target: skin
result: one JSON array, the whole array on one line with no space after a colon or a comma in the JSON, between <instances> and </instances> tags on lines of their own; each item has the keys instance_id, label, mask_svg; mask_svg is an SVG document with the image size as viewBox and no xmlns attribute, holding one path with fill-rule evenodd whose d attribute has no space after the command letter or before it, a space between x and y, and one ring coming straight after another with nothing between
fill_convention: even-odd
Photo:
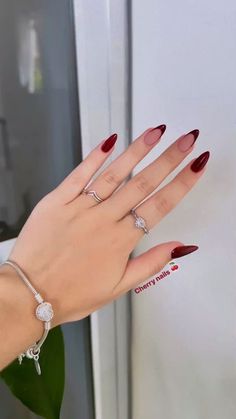
<instances>
[{"instance_id":1,"label":"skin","mask_svg":"<svg viewBox=\"0 0 236 419\"><path fill-rule=\"evenodd\" d=\"M44 197L35 207L20 233L8 258L16 262L22 269L42 296L53 305L55 315L52 322L53 327L63 323L82 319L137 286L146 279L160 271L171 259L171 250L184 244L178 241L163 243L134 258L128 257L144 234L143 230L134 227L134 217L128 212L135 206L137 213L145 219L150 230L166 216L190 190L204 173L205 168L196 174L190 170L191 162L167 185L153 193L161 183L194 149L194 145L184 152L180 150L179 143L183 136L178 139L158 158L128 181L125 180L132 170L156 145L161 136L161 130L156 132L157 141L152 145L144 143L144 138L151 132L151 127L145 131L121 154L96 177L94 175L113 151L115 146L105 154L101 149L104 140L86 156L84 160L53 190ZM42 336L43 323L36 319L33 313L37 304L30 292L10 266L4 265L0 268L0 368L3 368ZM92 180L89 189L94 189L105 201L98 204L93 197L81 193L83 188Z\"/></svg>"}]
</instances>

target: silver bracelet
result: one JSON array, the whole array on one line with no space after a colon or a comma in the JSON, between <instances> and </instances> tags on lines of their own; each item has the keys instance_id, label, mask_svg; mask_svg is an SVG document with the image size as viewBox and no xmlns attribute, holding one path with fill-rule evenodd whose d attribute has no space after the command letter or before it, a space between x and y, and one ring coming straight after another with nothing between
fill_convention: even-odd
<instances>
[{"instance_id":1,"label":"silver bracelet","mask_svg":"<svg viewBox=\"0 0 236 419\"><path fill-rule=\"evenodd\" d=\"M51 327L51 321L54 315L52 306L49 302L45 302L40 294L36 290L32 285L20 267L14 262L10 260L7 260L0 264L1 265L7 264L13 267L19 276L30 290L33 293L34 297L39 304L36 308L35 312L36 318L44 322L44 331L42 336L40 340L27 349L26 352L22 353L18 356L19 363L21 364L24 357L34 360L36 370L39 375L41 374L41 370L39 362L39 357L41 348L43 344L47 337L49 331Z\"/></svg>"}]
</instances>

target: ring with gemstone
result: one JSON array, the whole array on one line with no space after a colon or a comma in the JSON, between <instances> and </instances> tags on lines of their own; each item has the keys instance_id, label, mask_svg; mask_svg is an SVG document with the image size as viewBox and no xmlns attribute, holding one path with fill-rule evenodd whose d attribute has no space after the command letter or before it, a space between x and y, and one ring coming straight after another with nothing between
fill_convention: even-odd
<instances>
[{"instance_id":1,"label":"ring with gemstone","mask_svg":"<svg viewBox=\"0 0 236 419\"><path fill-rule=\"evenodd\" d=\"M83 188L82 193L86 193L87 195L91 195L96 201L100 203L100 202L104 201L103 199L99 197L95 190L88 190L85 188Z\"/></svg>"},{"instance_id":2,"label":"ring with gemstone","mask_svg":"<svg viewBox=\"0 0 236 419\"><path fill-rule=\"evenodd\" d=\"M135 220L135 226L140 229L143 229L146 234L150 233L149 232L148 228L147 228L145 220L140 216L138 216L135 210L136 209L131 209L130 213L134 216Z\"/></svg>"}]
</instances>

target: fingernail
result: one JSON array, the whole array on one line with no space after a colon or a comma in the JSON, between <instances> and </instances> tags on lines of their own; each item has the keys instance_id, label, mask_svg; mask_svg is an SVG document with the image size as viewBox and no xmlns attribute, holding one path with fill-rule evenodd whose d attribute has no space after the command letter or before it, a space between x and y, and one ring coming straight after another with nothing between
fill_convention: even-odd
<instances>
[{"instance_id":1,"label":"fingernail","mask_svg":"<svg viewBox=\"0 0 236 419\"><path fill-rule=\"evenodd\" d=\"M164 124L162 124L152 129L146 134L144 138L144 142L148 145L151 145L157 142L161 137L164 133L166 129L166 125ZM161 136L160 134L161 132Z\"/></svg>"},{"instance_id":2,"label":"fingernail","mask_svg":"<svg viewBox=\"0 0 236 419\"><path fill-rule=\"evenodd\" d=\"M188 245L186 246L179 246L173 249L171 253L171 255L172 259L179 258L186 255L191 253L197 250L198 250L199 247L195 245Z\"/></svg>"},{"instance_id":3,"label":"fingernail","mask_svg":"<svg viewBox=\"0 0 236 419\"><path fill-rule=\"evenodd\" d=\"M178 148L179 146L180 151L185 152L189 150L192 147L199 135L199 130L197 129L195 129L186 134L180 139L178 143Z\"/></svg>"},{"instance_id":4,"label":"fingernail","mask_svg":"<svg viewBox=\"0 0 236 419\"><path fill-rule=\"evenodd\" d=\"M114 145L117 139L117 134L115 134L117 133L113 134L105 141L101 147L101 150L104 152L108 152Z\"/></svg>"},{"instance_id":5,"label":"fingernail","mask_svg":"<svg viewBox=\"0 0 236 419\"><path fill-rule=\"evenodd\" d=\"M203 153L192 163L191 168L191 170L196 173L202 170L206 164L210 156L210 152L208 151L207 151Z\"/></svg>"}]
</instances>

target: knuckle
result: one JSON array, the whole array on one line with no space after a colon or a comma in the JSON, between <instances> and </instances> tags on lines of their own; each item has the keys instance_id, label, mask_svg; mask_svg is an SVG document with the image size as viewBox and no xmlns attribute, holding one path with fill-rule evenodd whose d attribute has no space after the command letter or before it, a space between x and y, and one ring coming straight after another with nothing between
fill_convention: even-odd
<instances>
[{"instance_id":1,"label":"knuckle","mask_svg":"<svg viewBox=\"0 0 236 419\"><path fill-rule=\"evenodd\" d=\"M160 215L162 217L163 217L172 210L173 206L173 203L168 199L162 196L157 196L155 200L154 201L155 207L157 211Z\"/></svg>"},{"instance_id":2,"label":"knuckle","mask_svg":"<svg viewBox=\"0 0 236 419\"><path fill-rule=\"evenodd\" d=\"M176 160L177 162L176 155L173 151L169 150L168 151L165 156L165 160L169 167L172 168L176 166Z\"/></svg>"},{"instance_id":3,"label":"knuckle","mask_svg":"<svg viewBox=\"0 0 236 419\"><path fill-rule=\"evenodd\" d=\"M79 170L80 166L77 166L65 177L61 183L62 184L68 182L71 184L74 183L76 183L82 179L83 181L83 177L86 178L86 171L82 170L83 171Z\"/></svg>"},{"instance_id":4,"label":"knuckle","mask_svg":"<svg viewBox=\"0 0 236 419\"><path fill-rule=\"evenodd\" d=\"M131 144L129 152L130 150L129 156L131 160L132 161L136 162L140 160L143 156L143 149L144 148L140 147L140 143L136 141L135 141Z\"/></svg>"},{"instance_id":5,"label":"knuckle","mask_svg":"<svg viewBox=\"0 0 236 419\"><path fill-rule=\"evenodd\" d=\"M110 170L106 170L101 176L103 181L104 181L108 184L116 187L119 186L119 185L121 181L118 175L116 175L113 171L109 169Z\"/></svg>"},{"instance_id":6,"label":"knuckle","mask_svg":"<svg viewBox=\"0 0 236 419\"><path fill-rule=\"evenodd\" d=\"M146 269L145 276L147 278L155 274L160 272L162 270L163 266L164 265L160 262L158 260L155 264L151 263L149 263L146 265Z\"/></svg>"},{"instance_id":7,"label":"knuckle","mask_svg":"<svg viewBox=\"0 0 236 419\"><path fill-rule=\"evenodd\" d=\"M151 274L159 273L163 268L164 264L165 263L160 263L162 262L160 261L156 263L155 268L155 272Z\"/></svg>"},{"instance_id":8,"label":"knuckle","mask_svg":"<svg viewBox=\"0 0 236 419\"><path fill-rule=\"evenodd\" d=\"M134 182L137 189L141 191L143 194L143 192L146 194L150 194L155 188L146 177L142 174L137 174L133 179Z\"/></svg>"},{"instance_id":9,"label":"knuckle","mask_svg":"<svg viewBox=\"0 0 236 419\"><path fill-rule=\"evenodd\" d=\"M189 179L188 179L184 177L179 177L178 182L181 188L181 190L185 193L186 193L190 190L191 186Z\"/></svg>"}]
</instances>

